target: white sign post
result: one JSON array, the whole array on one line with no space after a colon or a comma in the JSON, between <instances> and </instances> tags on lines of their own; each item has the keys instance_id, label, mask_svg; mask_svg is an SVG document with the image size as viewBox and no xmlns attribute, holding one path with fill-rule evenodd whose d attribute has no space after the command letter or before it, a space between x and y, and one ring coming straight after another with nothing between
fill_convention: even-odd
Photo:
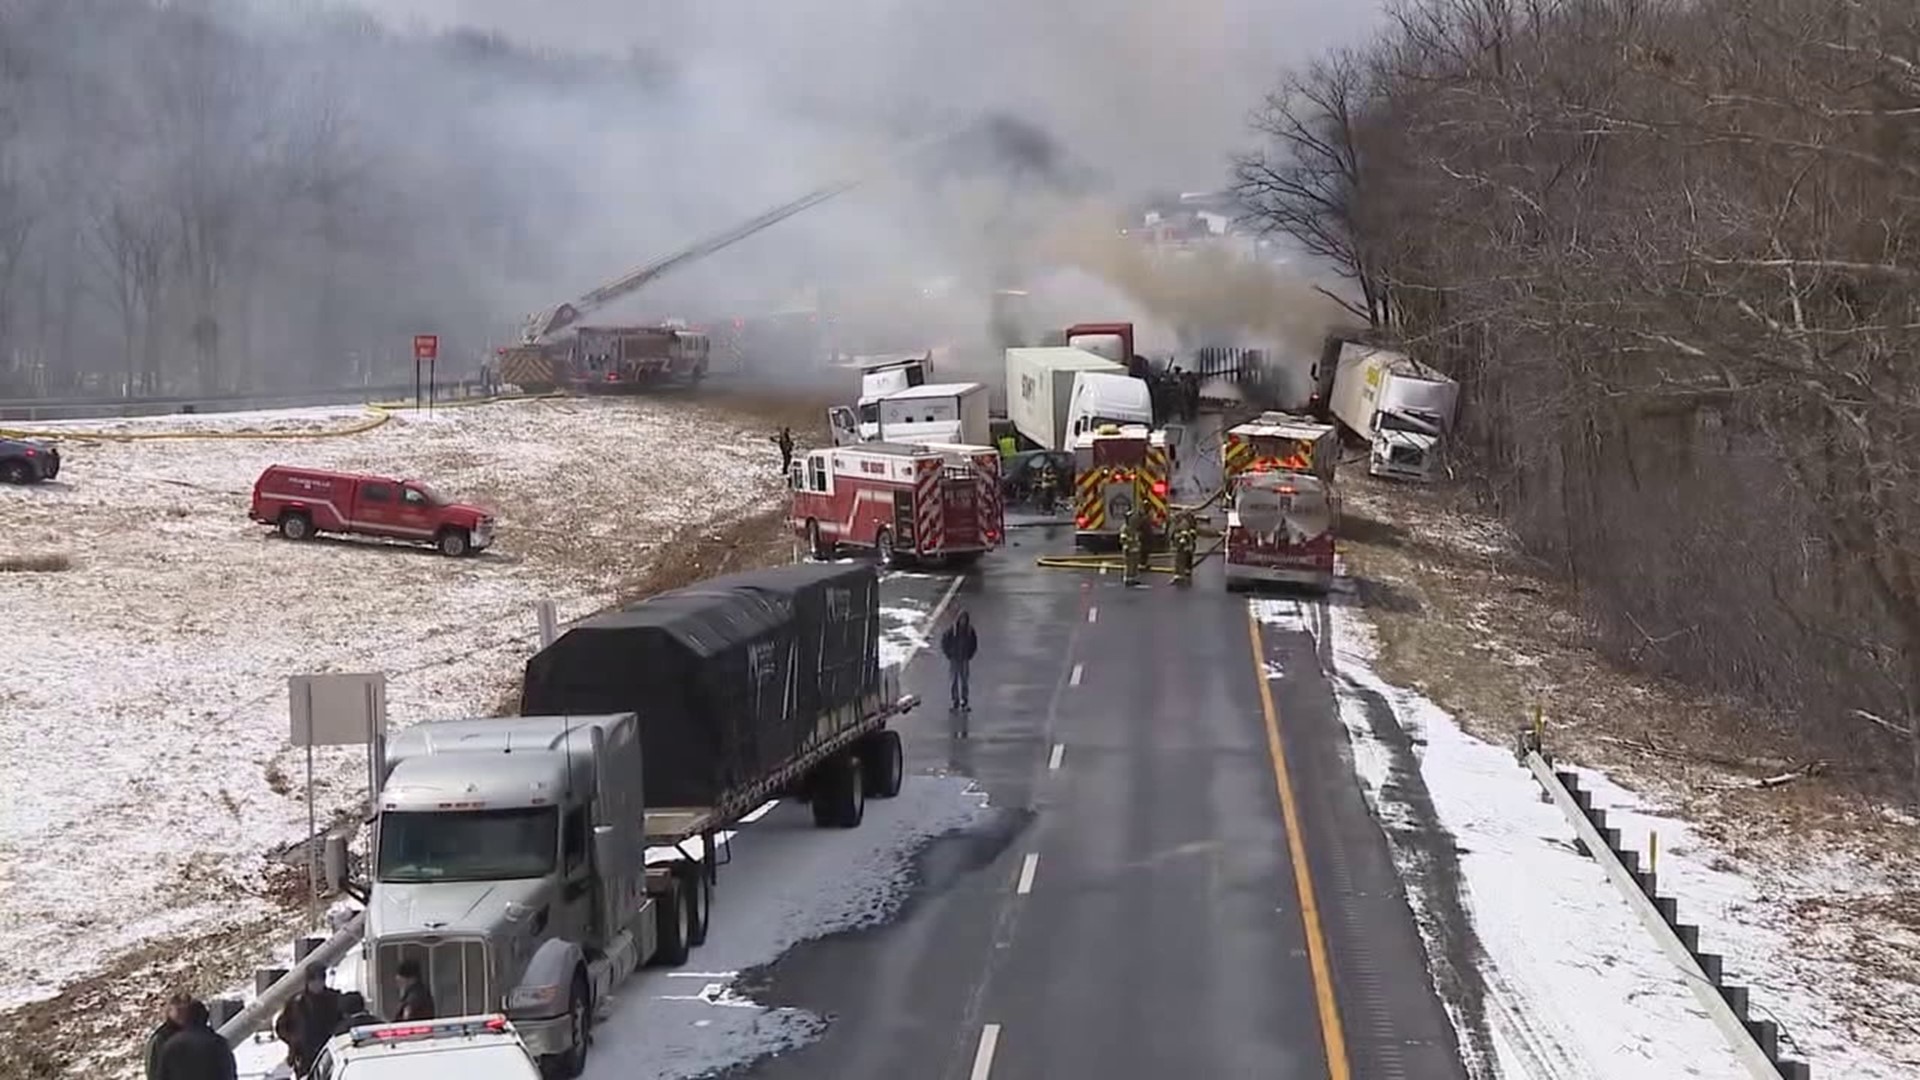
<instances>
[{"instance_id":1,"label":"white sign post","mask_svg":"<svg viewBox=\"0 0 1920 1080\"><path fill-rule=\"evenodd\" d=\"M309 831L307 850L309 885L309 928L318 925L319 861L322 847L317 834L313 771L315 746L364 745L368 747L369 803L377 804L387 722L385 673L290 676L291 745L306 749L306 791Z\"/></svg>"},{"instance_id":2,"label":"white sign post","mask_svg":"<svg viewBox=\"0 0 1920 1080\"><path fill-rule=\"evenodd\" d=\"M550 600L541 600L536 602L536 610L540 647L544 649L552 645L557 638L557 616L555 604Z\"/></svg>"}]
</instances>

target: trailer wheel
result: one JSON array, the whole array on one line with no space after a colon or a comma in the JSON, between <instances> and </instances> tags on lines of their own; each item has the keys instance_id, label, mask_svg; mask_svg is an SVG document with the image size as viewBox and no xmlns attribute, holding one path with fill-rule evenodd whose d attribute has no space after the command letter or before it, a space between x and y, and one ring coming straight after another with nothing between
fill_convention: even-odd
<instances>
[{"instance_id":1,"label":"trailer wheel","mask_svg":"<svg viewBox=\"0 0 1920 1080\"><path fill-rule=\"evenodd\" d=\"M573 1080L584 1072L589 1050L593 1008L590 988L584 973L576 970L573 980L568 1015L572 1044L570 1049L562 1054L547 1056L541 1060L542 1072L555 1080Z\"/></svg>"},{"instance_id":2,"label":"trailer wheel","mask_svg":"<svg viewBox=\"0 0 1920 1080\"><path fill-rule=\"evenodd\" d=\"M682 892L688 909L687 928L687 942L690 947L696 947L704 944L707 937L711 903L711 889L703 864L685 864L688 868L680 872Z\"/></svg>"},{"instance_id":3,"label":"trailer wheel","mask_svg":"<svg viewBox=\"0 0 1920 1080\"><path fill-rule=\"evenodd\" d=\"M653 961L656 966L677 967L685 964L688 958L690 946L688 935L688 905L683 888L683 883L678 877L670 878L667 892L659 898L656 907L657 945Z\"/></svg>"},{"instance_id":4,"label":"trailer wheel","mask_svg":"<svg viewBox=\"0 0 1920 1080\"><path fill-rule=\"evenodd\" d=\"M816 826L825 828L855 828L863 821L866 792L859 758L855 754L841 753L818 766L812 805Z\"/></svg>"},{"instance_id":5,"label":"trailer wheel","mask_svg":"<svg viewBox=\"0 0 1920 1080\"><path fill-rule=\"evenodd\" d=\"M864 788L873 798L890 799L899 795L904 779L904 754L902 741L898 732L891 730L881 730L866 736L863 740L860 752Z\"/></svg>"}]
</instances>

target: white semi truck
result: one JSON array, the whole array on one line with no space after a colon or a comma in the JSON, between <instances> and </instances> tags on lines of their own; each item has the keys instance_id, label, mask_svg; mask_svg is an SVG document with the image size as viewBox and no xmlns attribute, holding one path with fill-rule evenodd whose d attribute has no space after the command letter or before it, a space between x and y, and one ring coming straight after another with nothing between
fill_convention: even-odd
<instances>
[{"instance_id":1,"label":"white semi truck","mask_svg":"<svg viewBox=\"0 0 1920 1080\"><path fill-rule=\"evenodd\" d=\"M1077 436L1103 424L1153 424L1150 392L1144 381L1130 377L1126 365L1069 346L1006 349L1008 417L1021 436L1041 449L1072 452Z\"/></svg>"},{"instance_id":2,"label":"white semi truck","mask_svg":"<svg viewBox=\"0 0 1920 1080\"><path fill-rule=\"evenodd\" d=\"M377 1014L393 1015L401 962L417 962L442 1015L504 1013L551 1074L576 1077L584 1067L596 1006L640 965L679 965L706 936L719 837L745 816L784 792L805 796L821 827L854 827L862 820L865 798L897 795L903 779L902 743L886 723L915 703L899 694L897 671L878 668L878 578L869 566L801 564L700 582L575 626L528 664L521 716L425 723L404 730L389 746L376 806L374 855L361 968L369 1003Z\"/></svg>"},{"instance_id":3,"label":"white semi truck","mask_svg":"<svg viewBox=\"0 0 1920 1080\"><path fill-rule=\"evenodd\" d=\"M1348 341L1341 345L1329 395L1330 412L1345 426L1369 442L1369 475L1424 481L1431 480L1453 422L1458 399L1458 386L1449 377L1401 352Z\"/></svg>"}]
</instances>

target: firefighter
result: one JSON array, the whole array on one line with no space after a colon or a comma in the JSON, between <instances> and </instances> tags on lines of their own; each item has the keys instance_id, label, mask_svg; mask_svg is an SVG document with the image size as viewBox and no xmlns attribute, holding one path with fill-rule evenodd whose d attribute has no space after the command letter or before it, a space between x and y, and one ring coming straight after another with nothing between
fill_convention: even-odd
<instances>
[{"instance_id":1,"label":"firefighter","mask_svg":"<svg viewBox=\"0 0 1920 1080\"><path fill-rule=\"evenodd\" d=\"M1193 514L1189 511L1182 511L1176 518L1172 539L1174 580L1178 584L1190 584L1197 538L1197 530Z\"/></svg>"},{"instance_id":2,"label":"firefighter","mask_svg":"<svg viewBox=\"0 0 1920 1080\"><path fill-rule=\"evenodd\" d=\"M781 474L784 476L790 473L795 447L790 427L783 426L777 435L771 439L780 451L782 458Z\"/></svg>"},{"instance_id":3,"label":"firefighter","mask_svg":"<svg viewBox=\"0 0 1920 1080\"><path fill-rule=\"evenodd\" d=\"M1059 493L1059 477L1056 469L1051 461L1045 461L1042 466L1036 485L1036 503L1043 513L1051 513L1055 510Z\"/></svg>"},{"instance_id":4,"label":"firefighter","mask_svg":"<svg viewBox=\"0 0 1920 1080\"><path fill-rule=\"evenodd\" d=\"M1123 522L1120 537L1123 560L1123 584L1129 586L1138 585L1141 570L1142 544L1142 532L1138 509L1128 509Z\"/></svg>"}]
</instances>

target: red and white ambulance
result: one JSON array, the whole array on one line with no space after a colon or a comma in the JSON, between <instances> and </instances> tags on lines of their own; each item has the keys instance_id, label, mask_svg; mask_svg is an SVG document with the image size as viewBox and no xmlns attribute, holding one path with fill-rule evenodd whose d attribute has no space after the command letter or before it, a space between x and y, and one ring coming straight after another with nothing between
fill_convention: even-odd
<instances>
[{"instance_id":1,"label":"red and white ambulance","mask_svg":"<svg viewBox=\"0 0 1920 1080\"><path fill-rule=\"evenodd\" d=\"M1076 544L1082 547L1109 545L1118 541L1128 511L1139 508L1143 511L1142 523L1149 537L1164 535L1167 526L1171 472L1165 433L1140 425L1105 424L1074 437Z\"/></svg>"},{"instance_id":2,"label":"red and white ambulance","mask_svg":"<svg viewBox=\"0 0 1920 1080\"><path fill-rule=\"evenodd\" d=\"M1335 570L1335 532L1340 506L1333 486L1308 472L1248 471L1238 475L1233 507L1228 512L1224 541L1226 586L1232 590L1260 583L1301 585L1324 593L1331 588Z\"/></svg>"},{"instance_id":3,"label":"red and white ambulance","mask_svg":"<svg viewBox=\"0 0 1920 1080\"><path fill-rule=\"evenodd\" d=\"M878 442L811 451L795 462L791 476L790 524L816 558L826 558L843 548L874 550L886 566L909 561L932 563L973 558L1001 546L1006 535L997 450L993 447L955 444L909 445Z\"/></svg>"}]
</instances>

